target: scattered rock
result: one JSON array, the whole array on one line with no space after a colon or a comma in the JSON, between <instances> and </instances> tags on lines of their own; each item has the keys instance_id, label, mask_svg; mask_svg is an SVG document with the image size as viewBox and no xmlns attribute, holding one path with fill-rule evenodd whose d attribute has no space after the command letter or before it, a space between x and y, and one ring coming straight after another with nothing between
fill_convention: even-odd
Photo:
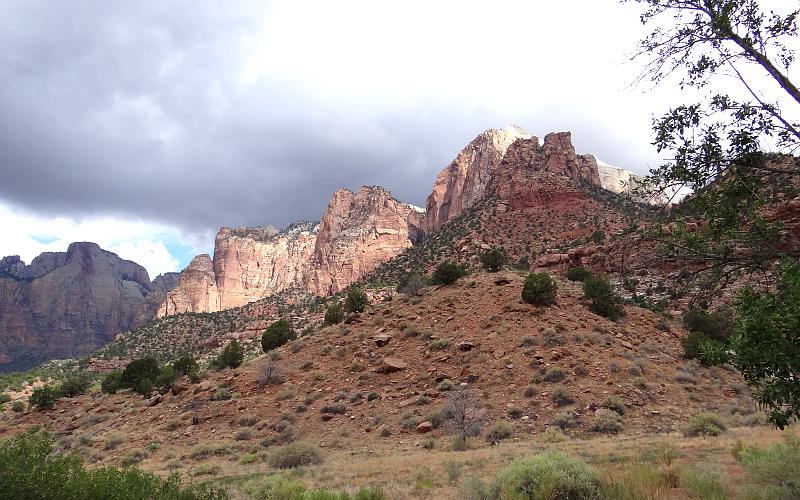
<instances>
[{"instance_id":1,"label":"scattered rock","mask_svg":"<svg viewBox=\"0 0 800 500\"><path fill-rule=\"evenodd\" d=\"M432 431L433 427L432 423L428 421L424 421L417 425L416 430L417 433L427 433Z\"/></svg>"}]
</instances>

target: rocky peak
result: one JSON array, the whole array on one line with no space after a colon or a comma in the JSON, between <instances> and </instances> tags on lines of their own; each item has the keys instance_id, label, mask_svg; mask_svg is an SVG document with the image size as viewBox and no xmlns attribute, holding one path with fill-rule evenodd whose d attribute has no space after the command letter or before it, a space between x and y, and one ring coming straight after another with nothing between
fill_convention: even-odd
<instances>
[{"instance_id":1,"label":"rocky peak","mask_svg":"<svg viewBox=\"0 0 800 500\"><path fill-rule=\"evenodd\" d=\"M413 239L419 231L420 213L413 207L394 199L389 191L379 186L362 186L357 193L342 188L335 192L320 222L320 227L309 269L309 277L305 288L313 294L328 295L339 291L368 273L380 264L393 257L412 245Z\"/></svg>"},{"instance_id":2,"label":"rocky peak","mask_svg":"<svg viewBox=\"0 0 800 500\"><path fill-rule=\"evenodd\" d=\"M453 161L439 173L434 183L433 190L427 199L424 229L426 233L435 231L449 220L457 216L466 209L471 207L485 195L486 187L510 145L520 138L535 141L538 145L538 140L519 127L510 126L503 129L489 129L480 134L461 150Z\"/></svg>"},{"instance_id":3,"label":"rocky peak","mask_svg":"<svg viewBox=\"0 0 800 500\"><path fill-rule=\"evenodd\" d=\"M54 357L65 357L82 355L104 344L120 331L129 330L151 319L170 284L168 277L150 283L146 269L134 262L122 259L93 243L81 242L69 245L67 252L49 252L36 256L28 267L17 255L0 260L0 370L26 368L40 361Z\"/></svg>"}]
</instances>

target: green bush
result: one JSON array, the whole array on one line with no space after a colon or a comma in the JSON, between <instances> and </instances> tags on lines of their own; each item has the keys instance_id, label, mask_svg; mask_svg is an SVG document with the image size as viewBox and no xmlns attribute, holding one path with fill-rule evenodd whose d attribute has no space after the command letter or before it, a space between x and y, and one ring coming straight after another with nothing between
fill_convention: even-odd
<instances>
[{"instance_id":1,"label":"green bush","mask_svg":"<svg viewBox=\"0 0 800 500\"><path fill-rule=\"evenodd\" d=\"M146 396L152 392L153 382L160 372L160 368L156 359L152 357L146 357L129 362L123 372L121 378L121 386L131 388L136 392Z\"/></svg>"},{"instance_id":2,"label":"green bush","mask_svg":"<svg viewBox=\"0 0 800 500\"><path fill-rule=\"evenodd\" d=\"M101 383L101 392L108 394L115 394L117 390L121 387L122 381L122 372L118 371L113 371L106 374Z\"/></svg>"},{"instance_id":3,"label":"green bush","mask_svg":"<svg viewBox=\"0 0 800 500\"><path fill-rule=\"evenodd\" d=\"M600 230L595 230L590 237L590 238L593 242L598 244L603 242L604 241L605 241L606 236L604 232Z\"/></svg>"},{"instance_id":4,"label":"green bush","mask_svg":"<svg viewBox=\"0 0 800 500\"><path fill-rule=\"evenodd\" d=\"M323 463L322 451L315 445L301 441L297 441L277 449L270 454L268 462L271 467L276 468L291 468L309 465L315 465Z\"/></svg>"},{"instance_id":5,"label":"green bush","mask_svg":"<svg viewBox=\"0 0 800 500\"><path fill-rule=\"evenodd\" d=\"M166 392L171 389L178 375L174 367L169 365L168 365L161 368L160 372L153 382L153 385L160 391Z\"/></svg>"},{"instance_id":6,"label":"green bush","mask_svg":"<svg viewBox=\"0 0 800 500\"><path fill-rule=\"evenodd\" d=\"M683 317L683 325L689 333L680 340L684 351L684 359L698 359L705 365L717 364L716 354L720 351L724 353L728 349L732 328L730 317L726 317L722 311L709 312L699 308L691 308Z\"/></svg>"},{"instance_id":7,"label":"green bush","mask_svg":"<svg viewBox=\"0 0 800 500\"><path fill-rule=\"evenodd\" d=\"M92 381L88 374L80 372L66 374L66 376L58 388L58 395L62 397L74 397L85 393L92 384Z\"/></svg>"},{"instance_id":8,"label":"green bush","mask_svg":"<svg viewBox=\"0 0 800 500\"><path fill-rule=\"evenodd\" d=\"M551 304L555 302L556 298L556 293L557 287L555 282L547 273L530 273L525 281L522 292L522 300L527 303L539 306Z\"/></svg>"},{"instance_id":9,"label":"green bush","mask_svg":"<svg viewBox=\"0 0 800 500\"><path fill-rule=\"evenodd\" d=\"M361 288L353 287L347 293L345 299L344 308L347 313L362 313L369 304L368 298L365 292Z\"/></svg>"},{"instance_id":10,"label":"green bush","mask_svg":"<svg viewBox=\"0 0 800 500\"><path fill-rule=\"evenodd\" d=\"M687 426L683 429L683 434L688 437L707 436L715 436L719 435L725 431L727 427L719 416L713 413L701 413L692 417L692 418Z\"/></svg>"},{"instance_id":11,"label":"green bush","mask_svg":"<svg viewBox=\"0 0 800 500\"><path fill-rule=\"evenodd\" d=\"M228 367L235 368L239 367L242 363L244 358L244 350L237 340L232 340L215 359L212 363L216 369L221 370Z\"/></svg>"},{"instance_id":12,"label":"green bush","mask_svg":"<svg viewBox=\"0 0 800 500\"><path fill-rule=\"evenodd\" d=\"M19 413L24 411L24 404L21 400L17 400L12 403L11 407L12 411Z\"/></svg>"},{"instance_id":13,"label":"green bush","mask_svg":"<svg viewBox=\"0 0 800 500\"><path fill-rule=\"evenodd\" d=\"M283 318L271 324L262 334L261 344L264 352L268 352L281 346L296 338L296 335L291 325L288 320Z\"/></svg>"},{"instance_id":14,"label":"green bush","mask_svg":"<svg viewBox=\"0 0 800 500\"><path fill-rule=\"evenodd\" d=\"M144 472L135 467L118 468L110 466L87 470L77 454L66 455L53 452L52 438L41 433L30 434L21 434L0 442L0 485L9 498L55 500L82 500L90 498L124 500L152 499L157 500L222 500L228 498L227 493L220 488L206 485L184 487L176 474L164 479L152 474Z\"/></svg>"},{"instance_id":15,"label":"green bush","mask_svg":"<svg viewBox=\"0 0 800 500\"><path fill-rule=\"evenodd\" d=\"M572 267L565 272L565 277L571 281L583 282L590 276L593 274L585 268L581 266L576 267Z\"/></svg>"},{"instance_id":16,"label":"green bush","mask_svg":"<svg viewBox=\"0 0 800 500\"><path fill-rule=\"evenodd\" d=\"M489 428L485 437L487 442L496 443L502 440L508 439L512 437L514 433L514 426L508 422L502 421L498 421Z\"/></svg>"},{"instance_id":17,"label":"green bush","mask_svg":"<svg viewBox=\"0 0 800 500\"><path fill-rule=\"evenodd\" d=\"M326 310L323 323L326 326L341 323L344 319L345 314L343 305L338 301L334 301Z\"/></svg>"},{"instance_id":18,"label":"green bush","mask_svg":"<svg viewBox=\"0 0 800 500\"><path fill-rule=\"evenodd\" d=\"M199 368L199 364L192 356L188 355L184 355L179 358L173 363L173 367L177 375L180 376L188 375L191 373L196 372Z\"/></svg>"},{"instance_id":19,"label":"green bush","mask_svg":"<svg viewBox=\"0 0 800 500\"><path fill-rule=\"evenodd\" d=\"M623 427L620 415L616 411L608 409L601 409L596 412L595 419L591 427L592 432L607 433L616 433L621 431Z\"/></svg>"},{"instance_id":20,"label":"green bush","mask_svg":"<svg viewBox=\"0 0 800 500\"><path fill-rule=\"evenodd\" d=\"M5 393L0 393L0 407L6 403L11 401L11 396Z\"/></svg>"},{"instance_id":21,"label":"green bush","mask_svg":"<svg viewBox=\"0 0 800 500\"><path fill-rule=\"evenodd\" d=\"M435 269L432 276L432 279L434 283L442 285L449 285L454 283L459 279L467 274L465 269L457 264L449 261L446 261L439 264Z\"/></svg>"},{"instance_id":22,"label":"green bush","mask_svg":"<svg viewBox=\"0 0 800 500\"><path fill-rule=\"evenodd\" d=\"M54 404L58 397L58 390L54 387L50 385L45 385L34 389L29 399L29 404L41 410L45 410L53 408Z\"/></svg>"},{"instance_id":23,"label":"green bush","mask_svg":"<svg viewBox=\"0 0 800 500\"><path fill-rule=\"evenodd\" d=\"M590 308L595 313L615 321L626 314L618 299L609 281L603 277L591 275L585 279L583 288L584 296L591 301Z\"/></svg>"},{"instance_id":24,"label":"green bush","mask_svg":"<svg viewBox=\"0 0 800 500\"><path fill-rule=\"evenodd\" d=\"M588 500L601 498L601 486L596 472L583 462L558 452L549 451L529 457L516 460L500 473L498 477L500 484L500 497L512 499L535 499L540 500L573 499Z\"/></svg>"},{"instance_id":25,"label":"green bush","mask_svg":"<svg viewBox=\"0 0 800 500\"><path fill-rule=\"evenodd\" d=\"M507 257L505 251L502 249L494 248L489 250L481 255L481 261L484 269L491 273L498 272L507 263Z\"/></svg>"}]
</instances>

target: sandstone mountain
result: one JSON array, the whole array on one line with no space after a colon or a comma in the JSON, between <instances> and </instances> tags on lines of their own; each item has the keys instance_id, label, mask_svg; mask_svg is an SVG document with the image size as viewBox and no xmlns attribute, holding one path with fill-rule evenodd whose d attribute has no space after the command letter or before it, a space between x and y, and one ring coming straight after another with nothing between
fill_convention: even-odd
<instances>
[{"instance_id":1,"label":"sandstone mountain","mask_svg":"<svg viewBox=\"0 0 800 500\"><path fill-rule=\"evenodd\" d=\"M72 243L66 252L49 252L39 255L27 266L17 255L0 259L0 370L15 370L29 367L43 360L52 358L75 357L88 353L107 343L119 332L132 329L151 319L161 301L177 281L178 273L169 273L150 281L147 271L136 263L119 258L116 254L103 250L95 243Z\"/></svg>"},{"instance_id":2,"label":"sandstone mountain","mask_svg":"<svg viewBox=\"0 0 800 500\"><path fill-rule=\"evenodd\" d=\"M222 228L216 236L213 262L208 255L197 256L181 274L178 285L168 295L158 310L159 316L185 312L211 312L240 306L289 289L296 289L324 296L340 291L393 256L397 255L421 238L422 214L413 206L396 201L386 189L376 186L363 186L356 194L344 188L336 191L319 223L298 222L281 231L266 231L262 228Z\"/></svg>"},{"instance_id":3,"label":"sandstone mountain","mask_svg":"<svg viewBox=\"0 0 800 500\"><path fill-rule=\"evenodd\" d=\"M357 194L343 188L334 194L319 224L300 221L280 232L271 226L253 228L221 229L216 238L213 259L206 255L197 256L181 275L179 283L158 309L159 316L185 312L211 312L240 306L289 289L295 289L321 296L337 293L422 240L434 234L446 224L493 195L507 202L500 209L542 206L557 201L568 202L585 196L584 187L602 187L616 193L619 176L600 175L597 161L592 155L577 155L568 132L547 134L542 142L515 125L500 130L490 129L477 136L438 174L424 211L394 199L387 190L377 186L363 187ZM634 174L618 169L630 178Z\"/></svg>"}]
</instances>

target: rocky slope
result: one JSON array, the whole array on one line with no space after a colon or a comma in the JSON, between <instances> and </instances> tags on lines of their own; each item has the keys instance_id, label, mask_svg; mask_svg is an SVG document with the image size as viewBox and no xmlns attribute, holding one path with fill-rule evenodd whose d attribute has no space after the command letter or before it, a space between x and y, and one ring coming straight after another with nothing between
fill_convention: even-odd
<instances>
[{"instance_id":1,"label":"rocky slope","mask_svg":"<svg viewBox=\"0 0 800 500\"><path fill-rule=\"evenodd\" d=\"M0 370L15 370L28 367L46 359L80 356L96 349L110 340L119 332L129 330L151 319L161 301L176 282L177 274L171 273L157 278L151 283L146 269L133 262L124 260L92 243L72 243L66 252L53 252L43 253L26 266L17 255L0 259Z\"/></svg>"},{"instance_id":2,"label":"rocky slope","mask_svg":"<svg viewBox=\"0 0 800 500\"><path fill-rule=\"evenodd\" d=\"M270 231L263 228L222 228L216 236L213 262L207 255L197 256L182 273L178 284L158 309L159 316L185 312L211 312L243 305L289 289L295 289L323 296L338 292L393 256L397 255L421 238L422 214L412 206L396 201L387 190L378 186L364 186L357 193L343 188L335 192L319 223L303 222L292 224L282 231Z\"/></svg>"}]
</instances>

